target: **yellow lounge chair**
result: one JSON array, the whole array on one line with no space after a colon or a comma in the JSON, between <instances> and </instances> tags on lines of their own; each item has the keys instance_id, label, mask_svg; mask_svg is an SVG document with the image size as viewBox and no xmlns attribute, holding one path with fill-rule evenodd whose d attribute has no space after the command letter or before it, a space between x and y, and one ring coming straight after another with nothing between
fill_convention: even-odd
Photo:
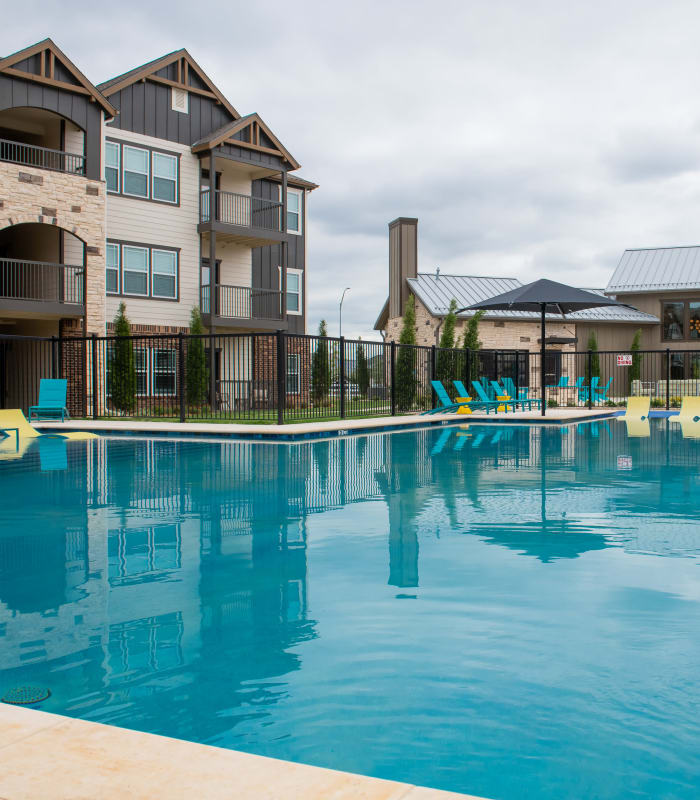
<instances>
[{"instance_id":1,"label":"yellow lounge chair","mask_svg":"<svg viewBox=\"0 0 700 800\"><path fill-rule=\"evenodd\" d=\"M629 397L627 402L626 411L622 418L625 420L645 420L649 418L650 402L650 398L645 396L636 396L634 397Z\"/></svg>"},{"instance_id":2,"label":"yellow lounge chair","mask_svg":"<svg viewBox=\"0 0 700 800\"><path fill-rule=\"evenodd\" d=\"M88 432L68 432L43 434L35 429L27 420L23 413L20 409L2 409L0 412L0 430L9 429L18 429L20 443L24 439L36 438L42 436L58 436L65 439L76 440L85 440L98 438L96 434Z\"/></svg>"},{"instance_id":3,"label":"yellow lounge chair","mask_svg":"<svg viewBox=\"0 0 700 800\"><path fill-rule=\"evenodd\" d=\"M681 408L678 415L674 421L682 422L687 420L696 423L700 421L700 396L683 396L682 401Z\"/></svg>"}]
</instances>

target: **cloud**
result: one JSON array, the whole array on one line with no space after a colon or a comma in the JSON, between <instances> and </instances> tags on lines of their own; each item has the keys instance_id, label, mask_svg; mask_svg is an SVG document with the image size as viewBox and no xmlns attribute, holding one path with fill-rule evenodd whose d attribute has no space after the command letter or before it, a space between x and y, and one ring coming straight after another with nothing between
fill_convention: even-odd
<instances>
[{"instance_id":1,"label":"cloud","mask_svg":"<svg viewBox=\"0 0 700 800\"><path fill-rule=\"evenodd\" d=\"M692 0L562 3L552 0L428 3L417 0L357 1L351 4L311 2L247 4L213 1L202 14L193 14L191 3L172 0L165 15L161 6L125 0L117 6L67 1L61 4L27 1L0 29L0 50L6 53L51 34L93 81L100 81L185 45L241 113L257 110L302 164L301 174L321 184L310 200L308 251L309 330L325 316L336 333L338 303L343 287L351 285L343 310L345 334L368 336L388 290L388 222L399 215L419 217L419 268L453 273L511 275L525 281L545 275L588 286L603 286L626 247L698 243L700 190L700 100L695 85L700 59L695 39L700 9Z\"/></svg>"}]
</instances>

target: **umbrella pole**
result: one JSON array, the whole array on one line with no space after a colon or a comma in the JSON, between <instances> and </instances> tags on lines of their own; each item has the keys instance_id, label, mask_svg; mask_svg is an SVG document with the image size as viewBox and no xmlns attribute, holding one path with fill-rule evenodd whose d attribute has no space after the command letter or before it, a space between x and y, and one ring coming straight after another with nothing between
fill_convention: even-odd
<instances>
[{"instance_id":1,"label":"umbrella pole","mask_svg":"<svg viewBox=\"0 0 700 800\"><path fill-rule=\"evenodd\" d=\"M541 414L544 418L546 411L546 400L545 377L545 312L546 304L541 302L541 371Z\"/></svg>"}]
</instances>

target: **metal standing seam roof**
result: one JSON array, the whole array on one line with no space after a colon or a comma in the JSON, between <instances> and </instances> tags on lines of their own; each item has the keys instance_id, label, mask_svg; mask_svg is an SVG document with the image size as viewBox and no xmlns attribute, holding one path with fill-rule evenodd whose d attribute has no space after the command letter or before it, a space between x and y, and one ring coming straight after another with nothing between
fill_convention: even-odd
<instances>
[{"instance_id":1,"label":"metal standing seam roof","mask_svg":"<svg viewBox=\"0 0 700 800\"><path fill-rule=\"evenodd\" d=\"M606 288L606 293L615 294L627 292L652 292L664 290L700 289L700 246L688 246L686 247L675 247L625 250Z\"/></svg>"},{"instance_id":2,"label":"metal standing seam roof","mask_svg":"<svg viewBox=\"0 0 700 800\"><path fill-rule=\"evenodd\" d=\"M451 300L456 299L459 309L523 286L516 278L448 275L429 273L419 273L416 278L407 279L410 288L433 316L443 316L447 314ZM657 316L622 306L610 306L577 311L566 315L567 320L578 321L623 322L649 324L658 324L659 320ZM540 320L539 312L499 310L486 312L483 319L492 320L524 319ZM546 318L551 321L562 321L562 316L555 314L547 314ZM467 318L473 316L473 311L465 311L457 316ZM604 295L605 291L601 289L588 289L588 291Z\"/></svg>"}]
</instances>

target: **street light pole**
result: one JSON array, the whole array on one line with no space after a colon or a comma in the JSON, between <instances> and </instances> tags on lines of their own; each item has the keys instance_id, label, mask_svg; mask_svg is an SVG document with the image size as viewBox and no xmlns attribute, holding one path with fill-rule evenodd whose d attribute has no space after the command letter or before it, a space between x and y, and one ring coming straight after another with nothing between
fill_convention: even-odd
<instances>
[{"instance_id":1,"label":"street light pole","mask_svg":"<svg viewBox=\"0 0 700 800\"><path fill-rule=\"evenodd\" d=\"M342 335L342 307L345 294L352 287L345 287L342 294L339 305L339 337L343 336Z\"/></svg>"}]
</instances>

